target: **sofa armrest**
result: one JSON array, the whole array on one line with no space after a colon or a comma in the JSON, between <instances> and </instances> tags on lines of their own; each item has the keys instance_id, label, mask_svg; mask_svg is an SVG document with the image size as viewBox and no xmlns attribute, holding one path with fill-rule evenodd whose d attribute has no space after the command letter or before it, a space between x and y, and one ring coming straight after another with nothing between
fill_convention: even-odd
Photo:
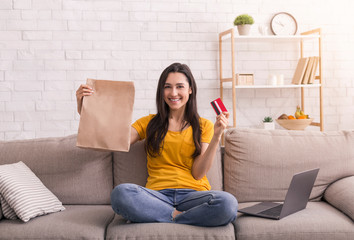
<instances>
[{"instance_id":1,"label":"sofa armrest","mask_svg":"<svg viewBox=\"0 0 354 240\"><path fill-rule=\"evenodd\" d=\"M330 185L326 190L324 194L324 199L333 206L347 215L354 221L354 190L353 192L354 186L354 176L349 176L351 177L346 177L339 180Z\"/></svg>"}]
</instances>

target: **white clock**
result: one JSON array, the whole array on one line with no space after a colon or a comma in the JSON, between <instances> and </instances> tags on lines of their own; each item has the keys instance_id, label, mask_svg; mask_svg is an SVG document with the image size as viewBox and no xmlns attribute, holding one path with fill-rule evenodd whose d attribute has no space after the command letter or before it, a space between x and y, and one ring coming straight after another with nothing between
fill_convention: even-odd
<instances>
[{"instance_id":1,"label":"white clock","mask_svg":"<svg viewBox=\"0 0 354 240\"><path fill-rule=\"evenodd\" d=\"M278 35L295 35L297 31L298 26L297 25L296 19L290 14L285 12L281 12L274 15L271 21L270 26L273 33L273 34Z\"/></svg>"}]
</instances>

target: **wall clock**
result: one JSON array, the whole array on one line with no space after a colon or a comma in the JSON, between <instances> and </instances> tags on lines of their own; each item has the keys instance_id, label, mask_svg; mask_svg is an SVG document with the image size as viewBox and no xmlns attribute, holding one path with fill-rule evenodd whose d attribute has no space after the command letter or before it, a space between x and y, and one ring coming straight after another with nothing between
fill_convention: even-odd
<instances>
[{"instance_id":1,"label":"wall clock","mask_svg":"<svg viewBox=\"0 0 354 240\"><path fill-rule=\"evenodd\" d=\"M281 12L276 14L275 14L271 20L270 25L273 34L278 35L295 35L297 31L297 27L298 28L296 19L290 14L285 12Z\"/></svg>"}]
</instances>

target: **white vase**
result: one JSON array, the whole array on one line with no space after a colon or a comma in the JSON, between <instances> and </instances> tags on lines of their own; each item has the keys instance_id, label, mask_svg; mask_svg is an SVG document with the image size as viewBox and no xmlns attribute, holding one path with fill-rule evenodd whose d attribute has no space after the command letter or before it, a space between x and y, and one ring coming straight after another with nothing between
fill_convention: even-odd
<instances>
[{"instance_id":1,"label":"white vase","mask_svg":"<svg viewBox=\"0 0 354 240\"><path fill-rule=\"evenodd\" d=\"M250 31L251 25L252 24L246 24L242 25L237 25L237 27L239 35L248 35Z\"/></svg>"},{"instance_id":2,"label":"white vase","mask_svg":"<svg viewBox=\"0 0 354 240\"><path fill-rule=\"evenodd\" d=\"M263 122L264 129L270 130L274 130L275 129L275 125L274 122Z\"/></svg>"}]
</instances>

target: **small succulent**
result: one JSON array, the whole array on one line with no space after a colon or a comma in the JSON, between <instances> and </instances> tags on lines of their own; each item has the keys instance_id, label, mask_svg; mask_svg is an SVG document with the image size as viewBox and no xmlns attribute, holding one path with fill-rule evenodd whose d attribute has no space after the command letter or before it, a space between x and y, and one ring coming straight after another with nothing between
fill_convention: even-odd
<instances>
[{"instance_id":1,"label":"small succulent","mask_svg":"<svg viewBox=\"0 0 354 240\"><path fill-rule=\"evenodd\" d=\"M253 24L254 23L254 19L250 15L246 14L242 14L242 15L237 16L234 21L234 24L235 26L238 25Z\"/></svg>"},{"instance_id":2,"label":"small succulent","mask_svg":"<svg viewBox=\"0 0 354 240\"><path fill-rule=\"evenodd\" d=\"M273 122L273 121L272 117L268 116L266 116L265 118L264 116L263 122Z\"/></svg>"}]
</instances>

